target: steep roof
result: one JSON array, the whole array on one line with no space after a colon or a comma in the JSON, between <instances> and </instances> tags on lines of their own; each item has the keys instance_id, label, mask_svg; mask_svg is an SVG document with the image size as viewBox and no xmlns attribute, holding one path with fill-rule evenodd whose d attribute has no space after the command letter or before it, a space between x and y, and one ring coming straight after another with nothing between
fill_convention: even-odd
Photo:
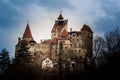
<instances>
[{"instance_id":1,"label":"steep roof","mask_svg":"<svg viewBox=\"0 0 120 80\"><path fill-rule=\"evenodd\" d=\"M63 27L67 24L67 20L66 20L62 22L64 23L62 24L58 24L58 21L55 21L55 23L51 31L51 32L55 32L57 28L58 32L60 32L61 31Z\"/></svg>"},{"instance_id":2,"label":"steep roof","mask_svg":"<svg viewBox=\"0 0 120 80\"><path fill-rule=\"evenodd\" d=\"M42 44L50 44L52 40L50 39L46 40L44 40L44 41L40 43Z\"/></svg>"},{"instance_id":3,"label":"steep roof","mask_svg":"<svg viewBox=\"0 0 120 80\"><path fill-rule=\"evenodd\" d=\"M82 28L80 29L86 31L93 33L93 32L89 26L85 24L84 24Z\"/></svg>"},{"instance_id":4,"label":"steep roof","mask_svg":"<svg viewBox=\"0 0 120 80\"><path fill-rule=\"evenodd\" d=\"M52 44L57 44L58 43L58 39L57 38L53 38L52 40Z\"/></svg>"},{"instance_id":5,"label":"steep roof","mask_svg":"<svg viewBox=\"0 0 120 80\"><path fill-rule=\"evenodd\" d=\"M23 38L32 38L33 39L30 29L29 24L27 24L26 27L25 31L23 35Z\"/></svg>"},{"instance_id":6,"label":"steep roof","mask_svg":"<svg viewBox=\"0 0 120 80\"><path fill-rule=\"evenodd\" d=\"M44 40L44 41L40 43L42 44L57 44L58 40L57 38L53 38L53 39Z\"/></svg>"},{"instance_id":7,"label":"steep roof","mask_svg":"<svg viewBox=\"0 0 120 80\"><path fill-rule=\"evenodd\" d=\"M68 32L64 29L62 33L61 32L60 36L64 37L68 36Z\"/></svg>"},{"instance_id":8,"label":"steep roof","mask_svg":"<svg viewBox=\"0 0 120 80\"><path fill-rule=\"evenodd\" d=\"M64 19L61 13L60 14L58 17L58 19Z\"/></svg>"},{"instance_id":9,"label":"steep roof","mask_svg":"<svg viewBox=\"0 0 120 80\"><path fill-rule=\"evenodd\" d=\"M67 24L68 20L66 19L65 21L61 13L60 11L60 14L55 22L55 23L51 31L51 32L55 32L57 30L59 32L61 32L62 28Z\"/></svg>"}]
</instances>

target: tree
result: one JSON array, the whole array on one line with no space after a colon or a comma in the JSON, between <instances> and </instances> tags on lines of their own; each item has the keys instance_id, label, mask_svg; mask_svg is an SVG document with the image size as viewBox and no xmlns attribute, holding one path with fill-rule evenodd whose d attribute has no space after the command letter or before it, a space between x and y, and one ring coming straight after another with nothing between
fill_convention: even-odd
<instances>
[{"instance_id":1,"label":"tree","mask_svg":"<svg viewBox=\"0 0 120 80\"><path fill-rule=\"evenodd\" d=\"M61 74L62 70L62 58L63 46L62 42L60 42L59 47L58 60L59 73Z\"/></svg>"},{"instance_id":2,"label":"tree","mask_svg":"<svg viewBox=\"0 0 120 80\"><path fill-rule=\"evenodd\" d=\"M19 47L19 49L17 53L17 55L15 59L15 63L18 64L20 64L31 63L32 57L31 53L28 51L29 48L25 42L22 42Z\"/></svg>"},{"instance_id":3,"label":"tree","mask_svg":"<svg viewBox=\"0 0 120 80\"><path fill-rule=\"evenodd\" d=\"M95 60L97 64L100 65L101 63L101 57L105 56L103 54L103 52L105 48L105 43L104 38L100 36L96 36L94 39L94 40L93 44L94 42L93 46L94 58L94 62Z\"/></svg>"},{"instance_id":4,"label":"tree","mask_svg":"<svg viewBox=\"0 0 120 80\"><path fill-rule=\"evenodd\" d=\"M8 67L10 63L10 60L9 53L6 49L2 49L0 53L0 72L3 73Z\"/></svg>"},{"instance_id":5,"label":"tree","mask_svg":"<svg viewBox=\"0 0 120 80\"><path fill-rule=\"evenodd\" d=\"M120 70L120 62L119 64L120 58L120 29L118 26L117 28L111 31L107 32L106 31L105 38L106 48L108 55L107 54L108 62L107 61L108 68L112 68L109 70L114 69L114 72L116 69L116 71Z\"/></svg>"},{"instance_id":6,"label":"tree","mask_svg":"<svg viewBox=\"0 0 120 80\"><path fill-rule=\"evenodd\" d=\"M120 53L120 30L118 26L116 29L112 31L106 32L105 37L106 44L107 52L111 54L114 53Z\"/></svg>"}]
</instances>

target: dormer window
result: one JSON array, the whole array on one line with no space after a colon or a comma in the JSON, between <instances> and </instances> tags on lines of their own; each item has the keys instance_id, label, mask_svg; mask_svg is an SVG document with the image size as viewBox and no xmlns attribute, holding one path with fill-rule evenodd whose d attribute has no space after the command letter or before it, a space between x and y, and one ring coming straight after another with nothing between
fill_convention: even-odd
<instances>
[{"instance_id":1,"label":"dormer window","mask_svg":"<svg viewBox=\"0 0 120 80\"><path fill-rule=\"evenodd\" d=\"M58 21L58 25L62 25L63 23L63 21Z\"/></svg>"}]
</instances>

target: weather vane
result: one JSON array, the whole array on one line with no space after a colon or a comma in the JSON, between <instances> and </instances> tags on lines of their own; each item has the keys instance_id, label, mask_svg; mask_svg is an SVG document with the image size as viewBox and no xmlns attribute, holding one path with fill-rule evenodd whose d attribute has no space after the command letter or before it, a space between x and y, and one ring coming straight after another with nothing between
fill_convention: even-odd
<instances>
[{"instance_id":1,"label":"weather vane","mask_svg":"<svg viewBox=\"0 0 120 80\"><path fill-rule=\"evenodd\" d=\"M62 14L62 10L60 10L60 14Z\"/></svg>"},{"instance_id":2,"label":"weather vane","mask_svg":"<svg viewBox=\"0 0 120 80\"><path fill-rule=\"evenodd\" d=\"M27 24L29 24L29 20L27 20Z\"/></svg>"}]
</instances>

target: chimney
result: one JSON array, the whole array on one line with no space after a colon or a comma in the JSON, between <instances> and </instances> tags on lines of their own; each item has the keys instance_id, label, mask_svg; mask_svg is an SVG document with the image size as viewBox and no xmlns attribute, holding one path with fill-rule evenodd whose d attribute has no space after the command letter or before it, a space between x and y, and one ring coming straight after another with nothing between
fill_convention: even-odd
<instances>
[{"instance_id":1,"label":"chimney","mask_svg":"<svg viewBox=\"0 0 120 80\"><path fill-rule=\"evenodd\" d=\"M40 41L42 44L42 39Z\"/></svg>"},{"instance_id":2,"label":"chimney","mask_svg":"<svg viewBox=\"0 0 120 80\"><path fill-rule=\"evenodd\" d=\"M72 32L72 28L70 28L70 32Z\"/></svg>"},{"instance_id":3,"label":"chimney","mask_svg":"<svg viewBox=\"0 0 120 80\"><path fill-rule=\"evenodd\" d=\"M21 38L19 36L18 38L18 42L21 42Z\"/></svg>"}]
</instances>

